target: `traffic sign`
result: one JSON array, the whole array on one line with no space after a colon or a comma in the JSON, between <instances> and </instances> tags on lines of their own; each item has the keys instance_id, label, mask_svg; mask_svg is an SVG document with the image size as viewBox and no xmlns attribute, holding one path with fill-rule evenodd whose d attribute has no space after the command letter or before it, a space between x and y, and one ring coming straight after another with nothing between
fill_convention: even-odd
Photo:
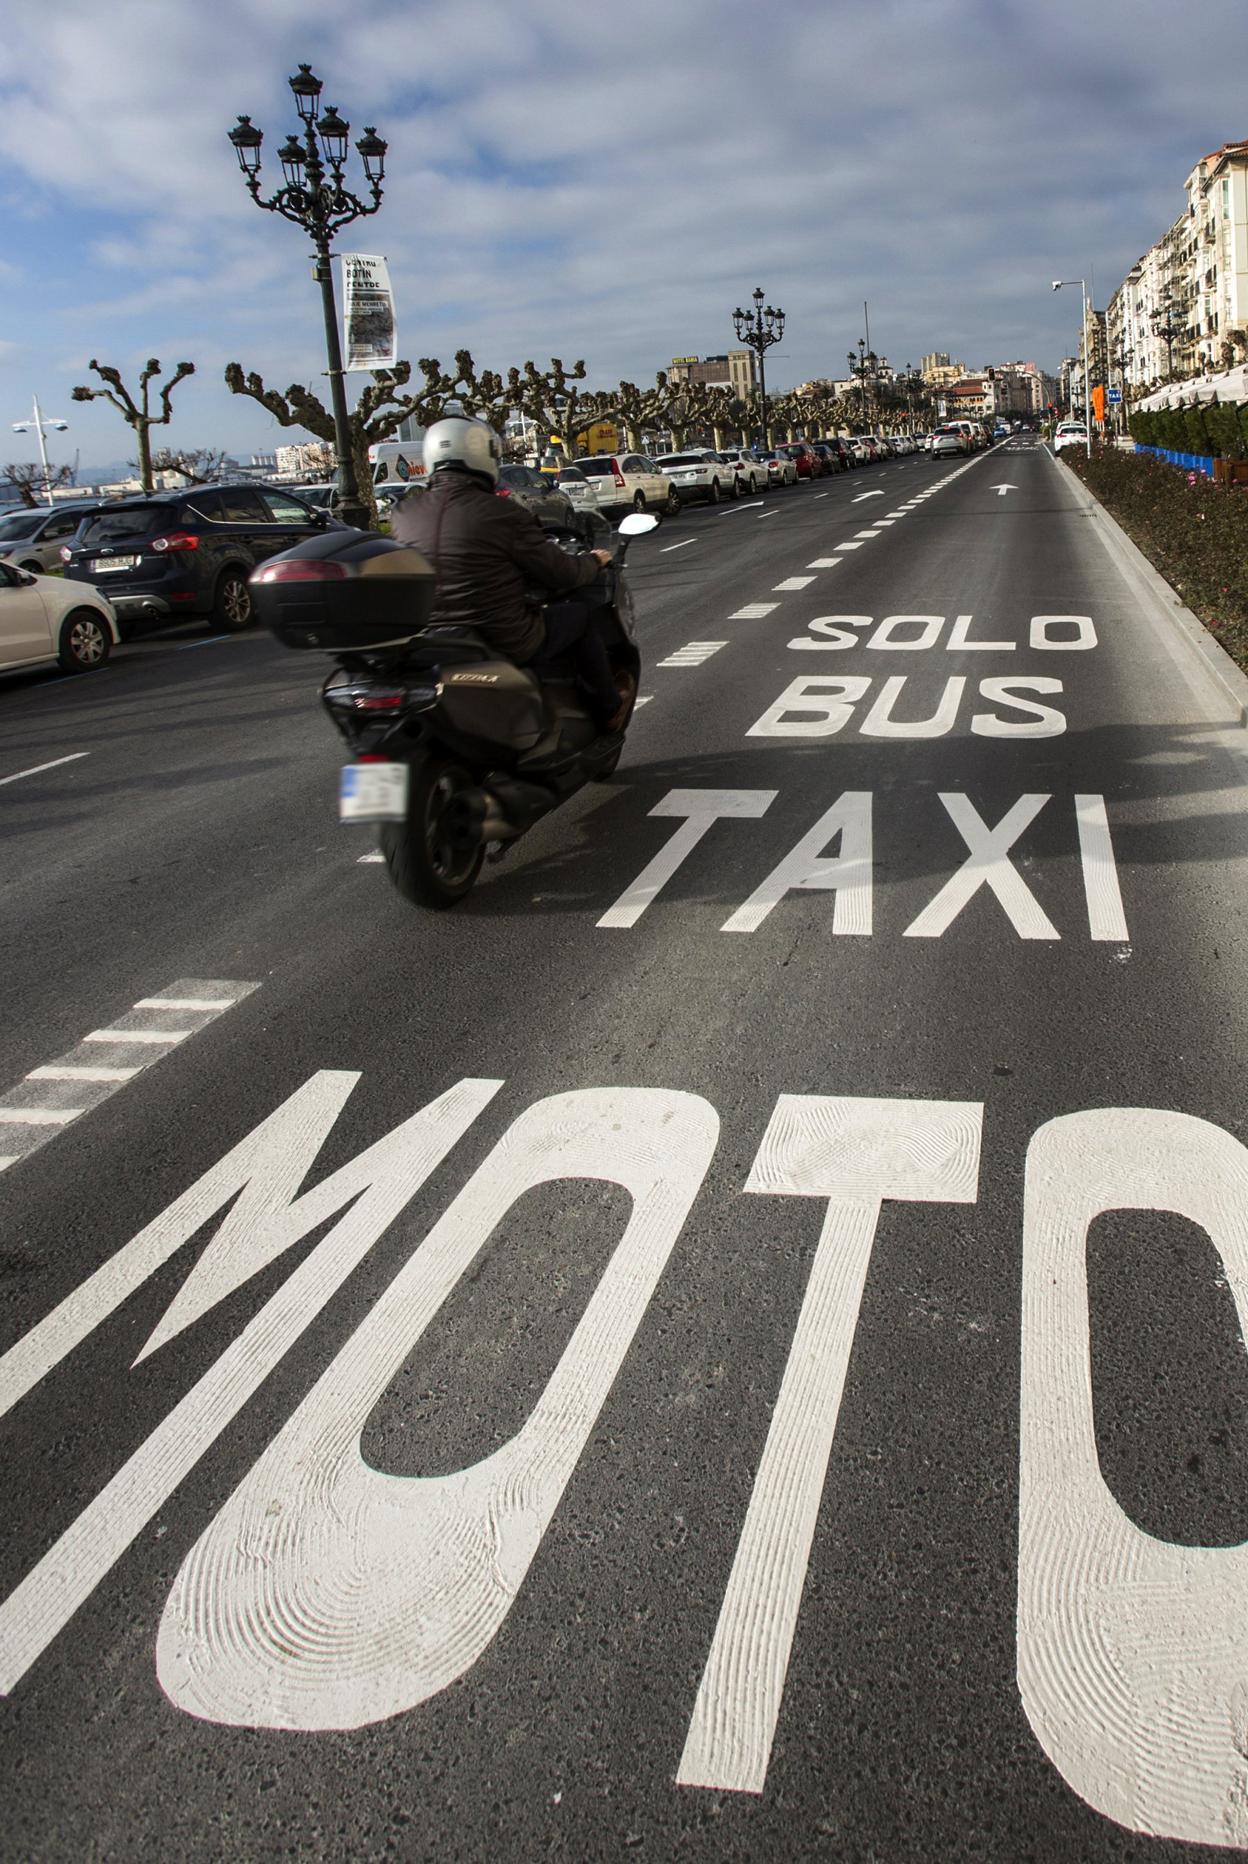
<instances>
[{"instance_id":1,"label":"traffic sign","mask_svg":"<svg viewBox=\"0 0 1248 1864\"><path fill-rule=\"evenodd\" d=\"M1119 403L1122 399L1122 393L1121 389L1110 388L1108 392L1108 399L1110 403Z\"/></svg>"}]
</instances>

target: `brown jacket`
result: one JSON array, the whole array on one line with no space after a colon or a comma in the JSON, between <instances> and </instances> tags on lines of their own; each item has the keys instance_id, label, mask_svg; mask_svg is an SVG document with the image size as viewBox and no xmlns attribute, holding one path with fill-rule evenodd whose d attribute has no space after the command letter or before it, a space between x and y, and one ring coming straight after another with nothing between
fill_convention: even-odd
<instances>
[{"instance_id":1,"label":"brown jacket","mask_svg":"<svg viewBox=\"0 0 1248 1864\"><path fill-rule=\"evenodd\" d=\"M526 591L536 588L553 595L566 595L594 579L601 567L588 553L573 558L547 539L534 515L513 499L499 497L467 473L438 471L423 491L409 493L399 504L390 522L393 536L427 555L439 576L431 623L478 629L493 650L521 665L531 660L543 644L544 630L539 610L526 600Z\"/></svg>"}]
</instances>

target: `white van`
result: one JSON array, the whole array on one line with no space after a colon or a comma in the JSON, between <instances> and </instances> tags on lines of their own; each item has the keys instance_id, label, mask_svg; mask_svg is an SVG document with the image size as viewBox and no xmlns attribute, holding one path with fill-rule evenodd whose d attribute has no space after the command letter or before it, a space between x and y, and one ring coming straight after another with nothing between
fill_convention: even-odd
<instances>
[{"instance_id":1,"label":"white van","mask_svg":"<svg viewBox=\"0 0 1248 1864\"><path fill-rule=\"evenodd\" d=\"M398 488L425 476L422 430L418 436L410 440L381 442L370 446L368 455L374 487Z\"/></svg>"}]
</instances>

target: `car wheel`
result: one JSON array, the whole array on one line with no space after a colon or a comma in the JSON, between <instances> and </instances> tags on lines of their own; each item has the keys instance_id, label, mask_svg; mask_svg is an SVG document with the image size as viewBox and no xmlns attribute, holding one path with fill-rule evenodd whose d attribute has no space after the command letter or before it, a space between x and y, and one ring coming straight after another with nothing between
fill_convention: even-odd
<instances>
[{"instance_id":1,"label":"car wheel","mask_svg":"<svg viewBox=\"0 0 1248 1864\"><path fill-rule=\"evenodd\" d=\"M632 510L637 513L644 512L646 508L646 497L643 491L639 489L634 495L632 502Z\"/></svg>"},{"instance_id":2,"label":"car wheel","mask_svg":"<svg viewBox=\"0 0 1248 1864\"><path fill-rule=\"evenodd\" d=\"M708 497L708 502L713 505L718 505L721 500L721 488L717 478L712 481Z\"/></svg>"},{"instance_id":3,"label":"car wheel","mask_svg":"<svg viewBox=\"0 0 1248 1864\"><path fill-rule=\"evenodd\" d=\"M38 560L30 560L17 565L21 570L27 573L39 576L46 574L44 567Z\"/></svg>"},{"instance_id":4,"label":"car wheel","mask_svg":"<svg viewBox=\"0 0 1248 1864\"><path fill-rule=\"evenodd\" d=\"M674 486L668 493L663 509L667 516L674 516L679 514L682 508L681 500Z\"/></svg>"},{"instance_id":5,"label":"car wheel","mask_svg":"<svg viewBox=\"0 0 1248 1864\"><path fill-rule=\"evenodd\" d=\"M238 632L249 626L253 618L253 606L248 583L239 569L226 570L218 581L213 602L212 621L225 632Z\"/></svg>"},{"instance_id":6,"label":"car wheel","mask_svg":"<svg viewBox=\"0 0 1248 1864\"><path fill-rule=\"evenodd\" d=\"M96 670L107 662L111 649L111 637L104 619L93 609L83 608L72 611L61 624L57 655L59 663L66 672L76 673Z\"/></svg>"}]
</instances>

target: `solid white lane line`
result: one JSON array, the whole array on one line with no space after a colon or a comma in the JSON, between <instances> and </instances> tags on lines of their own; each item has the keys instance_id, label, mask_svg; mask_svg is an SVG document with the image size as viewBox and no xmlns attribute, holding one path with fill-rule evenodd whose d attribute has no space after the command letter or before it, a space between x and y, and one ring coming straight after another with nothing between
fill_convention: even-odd
<instances>
[{"instance_id":1,"label":"solid white lane line","mask_svg":"<svg viewBox=\"0 0 1248 1864\"><path fill-rule=\"evenodd\" d=\"M6 785L80 759L91 753L81 752L68 755L13 774L0 780L0 786Z\"/></svg>"},{"instance_id":2,"label":"solid white lane line","mask_svg":"<svg viewBox=\"0 0 1248 1864\"><path fill-rule=\"evenodd\" d=\"M774 592L799 591L809 586L815 579L809 576L789 577L773 587Z\"/></svg>"},{"instance_id":3,"label":"solid white lane line","mask_svg":"<svg viewBox=\"0 0 1248 1864\"><path fill-rule=\"evenodd\" d=\"M728 618L734 620L744 620L761 619L773 612L779 605L769 603L753 603L744 606Z\"/></svg>"},{"instance_id":4,"label":"solid white lane line","mask_svg":"<svg viewBox=\"0 0 1248 1864\"><path fill-rule=\"evenodd\" d=\"M135 1076L164 1059L171 1049L210 1024L260 986L230 979L178 979L164 994L139 1000L121 1020L134 1024L91 1030L71 1051L32 1071L0 1097L0 1119L9 1148L0 1157L0 1170L6 1170L55 1136L56 1132L102 1103ZM152 1028L152 1019L177 1009L181 1026L175 1029ZM83 1090L89 1105L64 1105L73 1088ZM101 1056L99 1044L125 1051L121 1055Z\"/></svg>"},{"instance_id":5,"label":"solid white lane line","mask_svg":"<svg viewBox=\"0 0 1248 1864\"><path fill-rule=\"evenodd\" d=\"M812 569L824 569L836 566L840 560L836 555L812 560L806 567Z\"/></svg>"},{"instance_id":6,"label":"solid white lane line","mask_svg":"<svg viewBox=\"0 0 1248 1864\"><path fill-rule=\"evenodd\" d=\"M661 554L665 554L678 549L685 547L696 542L697 538L688 538L672 545L665 547L661 550Z\"/></svg>"}]
</instances>

